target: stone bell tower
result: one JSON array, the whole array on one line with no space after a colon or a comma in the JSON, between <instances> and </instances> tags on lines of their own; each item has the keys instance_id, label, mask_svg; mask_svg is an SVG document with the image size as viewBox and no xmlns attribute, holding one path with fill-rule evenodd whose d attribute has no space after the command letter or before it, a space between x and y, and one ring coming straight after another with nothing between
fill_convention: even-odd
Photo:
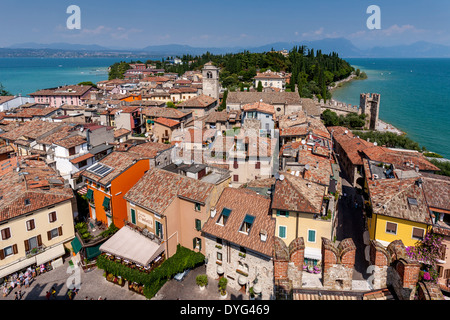
<instances>
[{"instance_id":1,"label":"stone bell tower","mask_svg":"<svg viewBox=\"0 0 450 320\"><path fill-rule=\"evenodd\" d=\"M204 66L202 70L202 78L203 90L203 94L214 98L219 100L219 68L218 68L211 63L213 62L209 62L204 65Z\"/></svg>"}]
</instances>

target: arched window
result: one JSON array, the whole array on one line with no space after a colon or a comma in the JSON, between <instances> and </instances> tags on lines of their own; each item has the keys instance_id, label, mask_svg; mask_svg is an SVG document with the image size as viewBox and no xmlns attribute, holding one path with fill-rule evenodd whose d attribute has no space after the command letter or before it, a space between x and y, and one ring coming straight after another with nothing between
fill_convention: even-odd
<instances>
[{"instance_id":1,"label":"arched window","mask_svg":"<svg viewBox=\"0 0 450 320\"><path fill-rule=\"evenodd\" d=\"M207 77L208 79L212 79L212 72L210 71L208 72L207 73Z\"/></svg>"}]
</instances>

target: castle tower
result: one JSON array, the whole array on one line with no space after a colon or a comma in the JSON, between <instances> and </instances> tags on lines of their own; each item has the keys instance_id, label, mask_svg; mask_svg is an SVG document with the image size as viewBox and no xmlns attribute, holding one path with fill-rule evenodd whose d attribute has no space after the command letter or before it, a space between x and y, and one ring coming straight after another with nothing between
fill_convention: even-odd
<instances>
[{"instance_id":1,"label":"castle tower","mask_svg":"<svg viewBox=\"0 0 450 320\"><path fill-rule=\"evenodd\" d=\"M204 65L204 67L202 70L202 78L203 90L203 94L214 98L219 100L219 68L215 67L212 63L213 62L209 62Z\"/></svg>"},{"instance_id":2,"label":"castle tower","mask_svg":"<svg viewBox=\"0 0 450 320\"><path fill-rule=\"evenodd\" d=\"M360 105L361 113L366 114L366 123L365 127L371 130L375 130L377 125L379 114L380 94L374 93L361 93L360 96Z\"/></svg>"}]
</instances>

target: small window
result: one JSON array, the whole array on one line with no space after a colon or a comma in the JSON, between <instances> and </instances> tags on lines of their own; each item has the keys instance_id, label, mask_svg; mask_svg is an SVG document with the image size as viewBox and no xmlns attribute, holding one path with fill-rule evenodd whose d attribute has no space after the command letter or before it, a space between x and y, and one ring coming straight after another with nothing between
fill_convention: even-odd
<instances>
[{"instance_id":1,"label":"small window","mask_svg":"<svg viewBox=\"0 0 450 320\"><path fill-rule=\"evenodd\" d=\"M25 199L24 202L26 207L27 206L31 204L31 203L29 199Z\"/></svg>"},{"instance_id":2,"label":"small window","mask_svg":"<svg viewBox=\"0 0 450 320\"><path fill-rule=\"evenodd\" d=\"M199 203L195 203L195 211L201 211L201 205Z\"/></svg>"},{"instance_id":3,"label":"small window","mask_svg":"<svg viewBox=\"0 0 450 320\"><path fill-rule=\"evenodd\" d=\"M286 226L279 226L279 237L284 239L285 237L286 239Z\"/></svg>"},{"instance_id":4,"label":"small window","mask_svg":"<svg viewBox=\"0 0 450 320\"><path fill-rule=\"evenodd\" d=\"M413 239L419 240L423 240L424 236L424 229L413 227L412 236Z\"/></svg>"},{"instance_id":5,"label":"small window","mask_svg":"<svg viewBox=\"0 0 450 320\"><path fill-rule=\"evenodd\" d=\"M308 230L308 242L316 242L316 231L314 230Z\"/></svg>"},{"instance_id":6,"label":"small window","mask_svg":"<svg viewBox=\"0 0 450 320\"><path fill-rule=\"evenodd\" d=\"M217 252L217 259L218 261L222 261L223 257L222 253L221 252Z\"/></svg>"},{"instance_id":7,"label":"small window","mask_svg":"<svg viewBox=\"0 0 450 320\"><path fill-rule=\"evenodd\" d=\"M26 221L27 232L28 231L35 229L35 226L34 219L33 219Z\"/></svg>"},{"instance_id":8,"label":"small window","mask_svg":"<svg viewBox=\"0 0 450 320\"><path fill-rule=\"evenodd\" d=\"M6 240L10 238L11 236L10 228L8 227L9 228L2 229L1 232L1 236L2 240Z\"/></svg>"},{"instance_id":9,"label":"small window","mask_svg":"<svg viewBox=\"0 0 450 320\"><path fill-rule=\"evenodd\" d=\"M249 234L247 233L249 233L254 221L255 217L250 215L246 215L240 229L241 232Z\"/></svg>"},{"instance_id":10,"label":"small window","mask_svg":"<svg viewBox=\"0 0 450 320\"><path fill-rule=\"evenodd\" d=\"M4 257L7 257L14 254L13 246L9 246L3 249L4 255Z\"/></svg>"},{"instance_id":11,"label":"small window","mask_svg":"<svg viewBox=\"0 0 450 320\"><path fill-rule=\"evenodd\" d=\"M386 233L395 234L397 233L397 224L389 222L387 222L386 225Z\"/></svg>"},{"instance_id":12,"label":"small window","mask_svg":"<svg viewBox=\"0 0 450 320\"><path fill-rule=\"evenodd\" d=\"M234 182L238 182L239 180L239 175L233 175L233 180Z\"/></svg>"},{"instance_id":13,"label":"small window","mask_svg":"<svg viewBox=\"0 0 450 320\"><path fill-rule=\"evenodd\" d=\"M277 216L289 217L289 211L279 210L277 210Z\"/></svg>"},{"instance_id":14,"label":"small window","mask_svg":"<svg viewBox=\"0 0 450 320\"><path fill-rule=\"evenodd\" d=\"M57 219L56 212L54 211L52 212L50 212L49 215L49 222L51 223L56 221Z\"/></svg>"},{"instance_id":15,"label":"small window","mask_svg":"<svg viewBox=\"0 0 450 320\"><path fill-rule=\"evenodd\" d=\"M223 208L221 214L220 213L219 217L217 221L217 224L221 225L225 225L229 216L230 215L232 210L227 208Z\"/></svg>"}]
</instances>

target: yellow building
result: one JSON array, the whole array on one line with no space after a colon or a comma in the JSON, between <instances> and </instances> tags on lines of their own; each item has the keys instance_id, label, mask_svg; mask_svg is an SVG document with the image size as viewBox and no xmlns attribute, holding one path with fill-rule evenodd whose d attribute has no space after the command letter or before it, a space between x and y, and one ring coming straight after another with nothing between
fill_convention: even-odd
<instances>
[{"instance_id":1,"label":"yellow building","mask_svg":"<svg viewBox=\"0 0 450 320\"><path fill-rule=\"evenodd\" d=\"M365 206L368 212L367 218L370 240L376 240L382 244L387 245L395 240L401 240L407 246L414 246L418 240L422 240L427 232L431 229L432 221L422 187L423 182L420 174L413 169L409 171L396 170L393 165L364 159L365 183L364 189L366 196Z\"/></svg>"},{"instance_id":2,"label":"yellow building","mask_svg":"<svg viewBox=\"0 0 450 320\"><path fill-rule=\"evenodd\" d=\"M56 172L41 161L26 159L21 157L2 161L0 174L0 278L24 270L30 266L50 263L54 267L61 265L62 261L61 257L65 254L65 247L70 248L70 242L74 237L73 207L74 195L72 189L64 185L64 180L58 176Z\"/></svg>"},{"instance_id":3,"label":"yellow building","mask_svg":"<svg viewBox=\"0 0 450 320\"><path fill-rule=\"evenodd\" d=\"M275 235L283 240L288 246L295 239L299 237L303 237L305 241L305 260L316 261L321 260L321 238L324 237L329 239L333 238L332 232L334 215L332 213L328 214L327 187L321 184L307 180L300 176L293 175L287 173L282 175L282 179L276 181L272 205L272 216L276 221Z\"/></svg>"}]
</instances>

